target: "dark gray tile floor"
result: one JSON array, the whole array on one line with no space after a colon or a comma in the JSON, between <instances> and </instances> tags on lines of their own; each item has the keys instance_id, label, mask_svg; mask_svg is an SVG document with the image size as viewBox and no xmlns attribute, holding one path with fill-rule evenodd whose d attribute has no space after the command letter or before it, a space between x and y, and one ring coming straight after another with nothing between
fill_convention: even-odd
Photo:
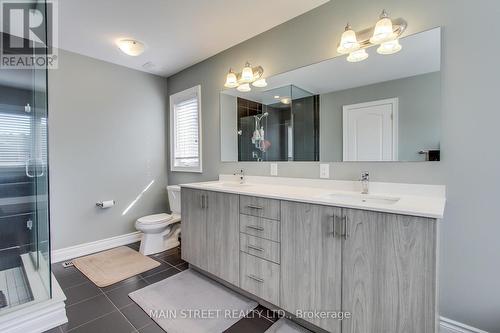
<instances>
[{"instance_id":1,"label":"dark gray tile floor","mask_svg":"<svg viewBox=\"0 0 500 333\"><path fill-rule=\"evenodd\" d=\"M179 247L150 257L160 262L160 266L105 288L100 288L95 285L74 267L64 268L58 263L52 265L52 269L67 298L66 307L69 322L45 333L165 333L145 312L128 297L129 293L174 275L188 268L188 264L181 259ZM242 319L226 331L230 333L258 333L265 332L277 318L273 317L272 312L260 306L254 314ZM139 242L128 246L138 251Z\"/></svg>"}]
</instances>

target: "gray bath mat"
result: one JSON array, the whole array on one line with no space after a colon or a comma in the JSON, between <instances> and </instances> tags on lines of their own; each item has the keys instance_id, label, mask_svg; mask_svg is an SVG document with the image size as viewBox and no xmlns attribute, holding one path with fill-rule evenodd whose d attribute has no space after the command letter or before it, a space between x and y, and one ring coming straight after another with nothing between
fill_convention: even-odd
<instances>
[{"instance_id":1,"label":"gray bath mat","mask_svg":"<svg viewBox=\"0 0 500 333\"><path fill-rule=\"evenodd\" d=\"M257 303L238 294L218 283L192 270L186 270L154 284L133 292L128 295L162 328L169 333L220 333L229 328L257 306Z\"/></svg>"},{"instance_id":2,"label":"gray bath mat","mask_svg":"<svg viewBox=\"0 0 500 333\"><path fill-rule=\"evenodd\" d=\"M272 325L269 329L264 332L267 333L311 333L310 331L296 324L290 320L283 318L281 318Z\"/></svg>"}]
</instances>

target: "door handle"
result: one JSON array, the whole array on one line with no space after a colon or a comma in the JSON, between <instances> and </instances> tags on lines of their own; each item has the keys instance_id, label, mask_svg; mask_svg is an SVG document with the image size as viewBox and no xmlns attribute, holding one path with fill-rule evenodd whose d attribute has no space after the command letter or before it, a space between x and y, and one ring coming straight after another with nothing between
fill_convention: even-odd
<instances>
[{"instance_id":1,"label":"door handle","mask_svg":"<svg viewBox=\"0 0 500 333\"><path fill-rule=\"evenodd\" d=\"M250 274L246 276L251 279L260 283L264 283L264 280L255 276L255 275Z\"/></svg>"},{"instance_id":2,"label":"door handle","mask_svg":"<svg viewBox=\"0 0 500 333\"><path fill-rule=\"evenodd\" d=\"M254 250L261 252L265 251L263 250L265 249L255 246L251 245L247 245L248 248Z\"/></svg>"},{"instance_id":3,"label":"door handle","mask_svg":"<svg viewBox=\"0 0 500 333\"><path fill-rule=\"evenodd\" d=\"M264 231L264 228L262 227L250 225L245 226L249 229L252 229L258 231Z\"/></svg>"},{"instance_id":4,"label":"door handle","mask_svg":"<svg viewBox=\"0 0 500 333\"><path fill-rule=\"evenodd\" d=\"M344 240L346 240L348 239L350 235L349 234L349 229L348 220L347 216L343 216L342 218L343 224L343 232L341 236L343 236Z\"/></svg>"},{"instance_id":5,"label":"door handle","mask_svg":"<svg viewBox=\"0 0 500 333\"><path fill-rule=\"evenodd\" d=\"M261 210L265 208L261 206L251 205L247 205L247 208L255 209L257 210Z\"/></svg>"},{"instance_id":6,"label":"door handle","mask_svg":"<svg viewBox=\"0 0 500 333\"><path fill-rule=\"evenodd\" d=\"M205 208L204 203L204 197L203 193L200 197L200 205L201 209L204 209Z\"/></svg>"}]
</instances>

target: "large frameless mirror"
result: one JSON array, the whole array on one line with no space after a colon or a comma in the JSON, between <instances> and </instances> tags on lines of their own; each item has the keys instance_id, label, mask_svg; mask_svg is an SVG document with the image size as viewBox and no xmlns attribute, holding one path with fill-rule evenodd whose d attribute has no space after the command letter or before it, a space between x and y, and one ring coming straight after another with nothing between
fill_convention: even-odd
<instances>
[{"instance_id":1,"label":"large frameless mirror","mask_svg":"<svg viewBox=\"0 0 500 333\"><path fill-rule=\"evenodd\" d=\"M399 39L403 49L396 54L388 55L377 54L375 46L367 49L369 57L363 61L353 63L346 61L346 56L341 56L266 78L268 85L264 88L255 88L245 93L232 88L220 92L221 146L221 161L319 161L330 162L353 161L440 161L441 113L441 28L436 28Z\"/></svg>"}]
</instances>

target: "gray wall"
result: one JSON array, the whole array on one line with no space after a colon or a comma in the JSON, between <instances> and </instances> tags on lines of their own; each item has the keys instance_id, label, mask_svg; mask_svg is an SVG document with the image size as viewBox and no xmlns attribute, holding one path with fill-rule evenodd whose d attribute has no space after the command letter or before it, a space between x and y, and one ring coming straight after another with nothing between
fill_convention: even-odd
<instances>
[{"instance_id":1,"label":"gray wall","mask_svg":"<svg viewBox=\"0 0 500 333\"><path fill-rule=\"evenodd\" d=\"M397 97L399 101L399 161L425 161L425 155L419 155L418 151L431 148L439 150L441 133L441 88L440 73L436 72L395 80L320 95L320 161L342 161L343 138L342 123L342 106L347 105Z\"/></svg>"},{"instance_id":2,"label":"gray wall","mask_svg":"<svg viewBox=\"0 0 500 333\"><path fill-rule=\"evenodd\" d=\"M164 212L168 206L166 186L166 95L166 79L61 50L59 54L59 69L49 71L49 149L51 230L52 250L124 234L135 231L134 222L138 217L153 213ZM117 203L114 207L106 210L95 208L96 201L114 199ZM126 214L121 214L141 193L152 180L154 184L146 191Z\"/></svg>"},{"instance_id":3,"label":"gray wall","mask_svg":"<svg viewBox=\"0 0 500 333\"><path fill-rule=\"evenodd\" d=\"M395 17L405 17L409 23L408 34L443 25L442 76L442 162L436 163L332 163L331 177L335 179L358 179L361 170L369 170L373 180L382 181L443 184L447 186L447 206L444 220L441 224L440 255L440 307L441 315L490 331L500 332L500 256L498 196L500 158L497 135L500 118L497 101L500 73L498 58L500 47L490 41L500 34L500 6L497 0L424 0L418 1L382 0L378 1L360 0L337 0L328 3L172 76L168 80L169 95L201 83L202 90L204 174L169 172L169 183L180 183L215 179L219 173L232 172L241 166L248 174L269 175L269 163L221 163L219 137L219 93L222 89L227 67L241 68L246 60L264 67L267 75L273 75L335 56L335 49L347 20L355 29L363 29L374 24L381 9L385 8ZM279 176L318 178L319 174L319 163L285 163L278 163ZM478 52L470 51L470 45L483 45ZM477 34L478 26L485 33Z\"/></svg>"}]
</instances>

